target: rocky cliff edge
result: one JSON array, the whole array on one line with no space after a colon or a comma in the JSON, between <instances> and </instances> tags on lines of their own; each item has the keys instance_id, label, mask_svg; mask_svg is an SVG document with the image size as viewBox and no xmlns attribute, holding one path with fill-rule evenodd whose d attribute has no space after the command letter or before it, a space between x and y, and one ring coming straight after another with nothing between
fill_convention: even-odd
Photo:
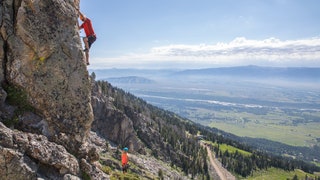
<instances>
[{"instance_id":1,"label":"rocky cliff edge","mask_svg":"<svg viewBox=\"0 0 320 180\"><path fill-rule=\"evenodd\" d=\"M79 0L0 0L0 7L0 131L0 174L2 179L35 179L39 178L50 179L79 179L85 174L94 179L104 179L108 178L93 163L100 158L87 141L93 119L93 113L91 105L91 86L85 63L78 31L77 8L79 8Z\"/></svg>"},{"instance_id":2,"label":"rocky cliff edge","mask_svg":"<svg viewBox=\"0 0 320 180\"><path fill-rule=\"evenodd\" d=\"M39 131L53 141L63 145L71 152L76 153L89 132L93 118L92 108L90 103L91 89L87 71L84 63L84 59L77 24L77 13L74 2L70 0L2 0L0 6L0 24L1 28L0 45L0 81L2 82L1 97L3 103L7 95L15 96L19 93L25 96L25 102L23 106L27 104L38 117L38 122L32 122L34 129ZM21 107L17 107L14 113L7 113L7 119L14 118L18 111L22 112Z\"/></svg>"}]
</instances>

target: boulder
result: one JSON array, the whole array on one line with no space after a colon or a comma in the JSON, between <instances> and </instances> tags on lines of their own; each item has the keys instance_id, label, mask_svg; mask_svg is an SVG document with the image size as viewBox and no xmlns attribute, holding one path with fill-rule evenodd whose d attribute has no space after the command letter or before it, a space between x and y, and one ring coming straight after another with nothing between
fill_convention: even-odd
<instances>
[{"instance_id":1,"label":"boulder","mask_svg":"<svg viewBox=\"0 0 320 180\"><path fill-rule=\"evenodd\" d=\"M0 171L1 179L35 179L39 177L46 179L60 179L67 175L78 176L80 172L79 163L75 156L71 155L64 147L55 143L49 141L45 136L28 133L9 129L0 122Z\"/></svg>"}]
</instances>

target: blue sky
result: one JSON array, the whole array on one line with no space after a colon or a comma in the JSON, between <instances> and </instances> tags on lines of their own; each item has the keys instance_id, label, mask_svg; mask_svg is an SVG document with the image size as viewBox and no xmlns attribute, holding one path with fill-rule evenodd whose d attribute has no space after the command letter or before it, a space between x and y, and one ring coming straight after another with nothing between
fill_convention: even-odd
<instances>
[{"instance_id":1,"label":"blue sky","mask_svg":"<svg viewBox=\"0 0 320 180\"><path fill-rule=\"evenodd\" d=\"M104 68L194 68L251 65L274 66L315 66L320 67L320 0L314 0L93 0L81 0L80 10L91 19L98 38L90 52L91 69Z\"/></svg>"}]
</instances>

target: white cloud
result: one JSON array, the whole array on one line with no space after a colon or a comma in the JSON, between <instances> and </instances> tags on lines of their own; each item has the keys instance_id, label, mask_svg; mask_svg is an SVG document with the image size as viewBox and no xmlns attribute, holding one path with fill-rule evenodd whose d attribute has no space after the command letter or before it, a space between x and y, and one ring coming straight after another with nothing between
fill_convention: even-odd
<instances>
[{"instance_id":1,"label":"white cloud","mask_svg":"<svg viewBox=\"0 0 320 180\"><path fill-rule=\"evenodd\" d=\"M165 68L169 67L174 68L196 68L220 66L258 65L277 66L320 66L320 37L312 38L308 39L292 40L283 41L275 38L270 38L262 40L251 40L243 37L239 37L228 43L221 42L213 45L208 45L204 44L194 45L176 44L152 48L147 54L132 54L121 57L113 58L109 58L95 59L95 64L100 67L102 66L122 68L128 68L132 67L137 68Z\"/></svg>"}]
</instances>

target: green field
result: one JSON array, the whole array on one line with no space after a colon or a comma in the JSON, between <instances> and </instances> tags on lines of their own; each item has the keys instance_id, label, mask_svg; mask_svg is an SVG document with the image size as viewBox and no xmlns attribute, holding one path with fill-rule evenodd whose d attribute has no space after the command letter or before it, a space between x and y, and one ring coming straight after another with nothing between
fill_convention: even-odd
<instances>
[{"instance_id":1,"label":"green field","mask_svg":"<svg viewBox=\"0 0 320 180\"><path fill-rule=\"evenodd\" d=\"M188 114L191 119L207 119L200 123L223 130L232 133L236 135L245 137L262 138L284 143L289 145L298 146L305 146L309 147L315 145L320 145L320 122L314 122L294 123L294 120L301 118L300 115L288 115L284 112L279 110L275 111L270 111L265 115L259 115L251 113L245 112L239 112L235 110L229 111L231 110L214 111L206 109L200 108L193 108L191 112L191 109ZM320 118L320 112L314 112L307 115Z\"/></svg>"},{"instance_id":2,"label":"green field","mask_svg":"<svg viewBox=\"0 0 320 180\"><path fill-rule=\"evenodd\" d=\"M319 145L319 142L317 142L316 138L320 137L320 127L319 123L312 123L304 124L297 126L284 125L263 123L249 122L241 124L237 123L211 122L210 126L229 132L239 136L244 136L256 138L263 138L284 143L289 145L298 146L305 146L309 147L315 144Z\"/></svg>"},{"instance_id":3,"label":"green field","mask_svg":"<svg viewBox=\"0 0 320 180\"><path fill-rule=\"evenodd\" d=\"M239 151L237 152L246 156L250 156L251 154L251 153L237 148L226 144L219 144L219 145L216 143L212 143L212 145L216 147L219 146L219 148L223 153L228 150L228 151L230 154L234 154L237 151Z\"/></svg>"},{"instance_id":4,"label":"green field","mask_svg":"<svg viewBox=\"0 0 320 180\"><path fill-rule=\"evenodd\" d=\"M247 180L282 180L293 179L294 176L297 175L298 179L304 180L306 177L307 176L313 178L315 178L315 175L303 172L303 171L297 169L294 171L286 171L274 168L268 168L270 169L266 170L255 171L251 177L245 178L240 178L238 179Z\"/></svg>"}]
</instances>

